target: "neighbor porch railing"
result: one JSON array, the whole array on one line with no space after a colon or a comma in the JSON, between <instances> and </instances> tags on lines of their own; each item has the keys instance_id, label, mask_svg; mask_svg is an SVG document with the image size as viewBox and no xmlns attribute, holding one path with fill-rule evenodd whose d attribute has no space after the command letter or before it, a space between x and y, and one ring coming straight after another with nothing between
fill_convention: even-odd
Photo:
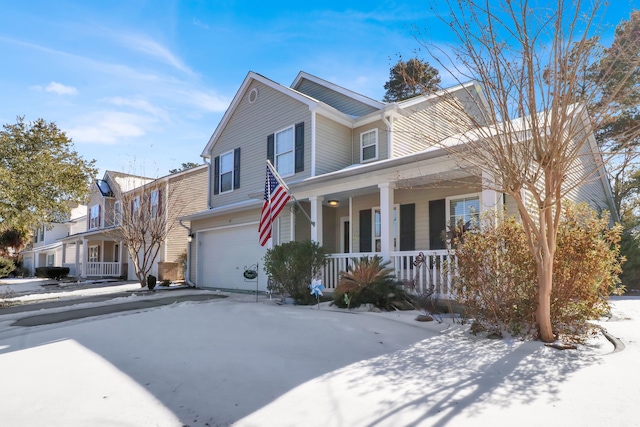
<instances>
[{"instance_id":1,"label":"neighbor porch railing","mask_svg":"<svg viewBox=\"0 0 640 427\"><path fill-rule=\"evenodd\" d=\"M88 262L86 266L86 270L85 272L86 276L113 276L117 277L121 276L121 264L118 262Z\"/></svg>"},{"instance_id":2,"label":"neighbor porch railing","mask_svg":"<svg viewBox=\"0 0 640 427\"><path fill-rule=\"evenodd\" d=\"M455 262L455 256L449 250L434 250L432 251L410 251L392 252L390 267L394 268L396 279L404 282L412 288L406 290L424 293L433 289L435 298L452 299L451 285L451 273L443 267L450 262ZM346 271L352 258L380 255L375 253L339 253L329 255L327 264L323 270L322 283L326 289L331 291L335 289L339 283L341 271Z\"/></svg>"}]
</instances>

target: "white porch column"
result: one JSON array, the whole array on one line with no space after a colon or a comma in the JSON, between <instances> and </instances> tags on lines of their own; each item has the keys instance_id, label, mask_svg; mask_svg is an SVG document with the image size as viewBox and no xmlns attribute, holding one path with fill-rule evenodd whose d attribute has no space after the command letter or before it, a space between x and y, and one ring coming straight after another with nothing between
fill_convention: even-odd
<instances>
[{"instance_id":1,"label":"white porch column","mask_svg":"<svg viewBox=\"0 0 640 427\"><path fill-rule=\"evenodd\" d=\"M498 193L492 188L495 188L495 181L493 176L485 172L482 172L482 190L480 208L481 213L491 210L495 210L498 205Z\"/></svg>"},{"instance_id":2,"label":"white porch column","mask_svg":"<svg viewBox=\"0 0 640 427\"><path fill-rule=\"evenodd\" d=\"M86 278L87 271L88 255L88 240L83 238L82 242L83 248L82 253L83 251L82 258L82 278Z\"/></svg>"},{"instance_id":3,"label":"white porch column","mask_svg":"<svg viewBox=\"0 0 640 427\"><path fill-rule=\"evenodd\" d=\"M393 219L394 197L394 184L386 182L378 185L380 192L380 203L381 225L381 255L384 260L389 260L393 249Z\"/></svg>"},{"instance_id":4,"label":"white porch column","mask_svg":"<svg viewBox=\"0 0 640 427\"><path fill-rule=\"evenodd\" d=\"M122 276L128 273L129 272L123 272L123 267L122 269L123 263L123 243L121 240L119 243L119 256L118 254L119 270L120 276ZM125 278L128 278L126 275Z\"/></svg>"},{"instance_id":5,"label":"white porch column","mask_svg":"<svg viewBox=\"0 0 640 427\"><path fill-rule=\"evenodd\" d=\"M64 268L64 264L66 263L66 253L67 245L68 244L64 243L62 245L62 265Z\"/></svg>"},{"instance_id":6,"label":"white porch column","mask_svg":"<svg viewBox=\"0 0 640 427\"><path fill-rule=\"evenodd\" d=\"M82 274L82 272L80 269L80 241L76 239L75 244L75 275L78 279L79 280Z\"/></svg>"},{"instance_id":7,"label":"white porch column","mask_svg":"<svg viewBox=\"0 0 640 427\"><path fill-rule=\"evenodd\" d=\"M353 221L354 223L353 214L353 197L349 197L349 252L353 253L354 252L353 241Z\"/></svg>"},{"instance_id":8,"label":"white porch column","mask_svg":"<svg viewBox=\"0 0 640 427\"><path fill-rule=\"evenodd\" d=\"M292 205L290 211L290 241L295 241L295 232L296 220L295 213L293 207L298 205Z\"/></svg>"},{"instance_id":9,"label":"white porch column","mask_svg":"<svg viewBox=\"0 0 640 427\"><path fill-rule=\"evenodd\" d=\"M322 245L322 237L323 233L322 224L323 221L322 212L323 207L322 204L324 197L320 196L314 196L309 198L311 206L311 220L316 224L311 226L311 240L316 242L320 245Z\"/></svg>"}]
</instances>

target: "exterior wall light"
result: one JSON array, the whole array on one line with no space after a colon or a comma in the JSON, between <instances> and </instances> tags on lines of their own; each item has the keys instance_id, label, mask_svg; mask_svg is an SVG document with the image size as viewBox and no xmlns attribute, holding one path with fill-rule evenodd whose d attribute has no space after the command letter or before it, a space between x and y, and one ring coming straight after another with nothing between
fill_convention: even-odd
<instances>
[{"instance_id":1,"label":"exterior wall light","mask_svg":"<svg viewBox=\"0 0 640 427\"><path fill-rule=\"evenodd\" d=\"M333 207L337 207L339 205L339 201L337 200L329 200L328 203L329 206Z\"/></svg>"}]
</instances>

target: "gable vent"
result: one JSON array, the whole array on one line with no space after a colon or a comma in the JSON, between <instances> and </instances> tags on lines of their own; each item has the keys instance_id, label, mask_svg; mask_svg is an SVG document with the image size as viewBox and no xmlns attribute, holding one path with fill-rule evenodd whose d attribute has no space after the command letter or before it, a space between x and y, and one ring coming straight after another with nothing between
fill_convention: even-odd
<instances>
[{"instance_id":1,"label":"gable vent","mask_svg":"<svg viewBox=\"0 0 640 427\"><path fill-rule=\"evenodd\" d=\"M248 97L249 103L253 103L257 100L258 96L259 93L257 88L253 88L249 93Z\"/></svg>"}]
</instances>

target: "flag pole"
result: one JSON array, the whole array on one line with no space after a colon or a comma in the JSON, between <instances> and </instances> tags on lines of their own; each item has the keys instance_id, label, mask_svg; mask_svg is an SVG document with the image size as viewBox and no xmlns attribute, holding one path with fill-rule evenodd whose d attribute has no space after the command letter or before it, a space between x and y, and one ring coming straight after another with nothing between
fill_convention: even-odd
<instances>
[{"instance_id":1,"label":"flag pole","mask_svg":"<svg viewBox=\"0 0 640 427\"><path fill-rule=\"evenodd\" d=\"M311 219L304 209L300 204L295 197L290 191L288 187L282 179L271 163L269 159L266 159L267 165L273 175L279 183L281 185L287 190L287 192L309 221L311 225L315 227L315 222L311 220Z\"/></svg>"}]
</instances>

